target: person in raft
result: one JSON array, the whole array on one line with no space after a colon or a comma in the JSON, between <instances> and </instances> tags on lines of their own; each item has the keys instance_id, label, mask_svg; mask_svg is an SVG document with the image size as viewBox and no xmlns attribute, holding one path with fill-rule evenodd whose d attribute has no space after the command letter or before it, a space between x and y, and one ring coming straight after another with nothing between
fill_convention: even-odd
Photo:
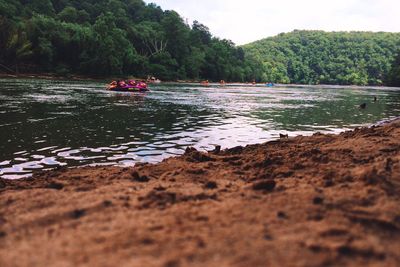
<instances>
[{"instance_id":1,"label":"person in raft","mask_svg":"<svg viewBox=\"0 0 400 267\"><path fill-rule=\"evenodd\" d=\"M202 80L201 85L206 86L210 85L209 84L209 81L207 80L204 81L203 82Z\"/></svg>"},{"instance_id":2,"label":"person in raft","mask_svg":"<svg viewBox=\"0 0 400 267\"><path fill-rule=\"evenodd\" d=\"M117 81L113 81L109 84L108 89L108 90L115 89L117 86Z\"/></svg>"},{"instance_id":3,"label":"person in raft","mask_svg":"<svg viewBox=\"0 0 400 267\"><path fill-rule=\"evenodd\" d=\"M126 82L123 80L122 81L118 81L117 83L117 87L119 88L123 88L127 86Z\"/></svg>"},{"instance_id":4,"label":"person in raft","mask_svg":"<svg viewBox=\"0 0 400 267\"><path fill-rule=\"evenodd\" d=\"M137 84L135 80L129 80L128 83L129 86L136 86Z\"/></svg>"},{"instance_id":5,"label":"person in raft","mask_svg":"<svg viewBox=\"0 0 400 267\"><path fill-rule=\"evenodd\" d=\"M147 90L147 84L143 81L141 81L137 83L137 85L143 88L146 88Z\"/></svg>"}]
</instances>

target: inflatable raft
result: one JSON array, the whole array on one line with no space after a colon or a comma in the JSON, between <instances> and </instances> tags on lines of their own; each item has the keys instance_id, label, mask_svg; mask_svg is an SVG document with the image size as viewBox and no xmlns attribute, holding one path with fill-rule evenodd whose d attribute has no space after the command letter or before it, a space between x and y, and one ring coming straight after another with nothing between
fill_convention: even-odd
<instances>
[{"instance_id":1,"label":"inflatable raft","mask_svg":"<svg viewBox=\"0 0 400 267\"><path fill-rule=\"evenodd\" d=\"M272 83L266 83L266 86L269 87L273 87L275 85Z\"/></svg>"},{"instance_id":2,"label":"inflatable raft","mask_svg":"<svg viewBox=\"0 0 400 267\"><path fill-rule=\"evenodd\" d=\"M143 82L139 82L138 83L126 84L127 83L120 84L112 83L106 88L111 91L126 92L140 92L149 91L147 84Z\"/></svg>"},{"instance_id":3,"label":"inflatable raft","mask_svg":"<svg viewBox=\"0 0 400 267\"><path fill-rule=\"evenodd\" d=\"M124 87L110 87L107 89L111 91L126 92L141 92L148 91L150 90L146 87L140 86L128 86Z\"/></svg>"}]
</instances>

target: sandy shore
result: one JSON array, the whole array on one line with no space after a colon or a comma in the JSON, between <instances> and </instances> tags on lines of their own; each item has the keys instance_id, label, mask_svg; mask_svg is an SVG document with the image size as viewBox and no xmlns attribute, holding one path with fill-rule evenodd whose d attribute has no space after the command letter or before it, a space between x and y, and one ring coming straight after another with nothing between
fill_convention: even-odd
<instances>
[{"instance_id":1,"label":"sandy shore","mask_svg":"<svg viewBox=\"0 0 400 267\"><path fill-rule=\"evenodd\" d=\"M140 165L133 169L110 167L67 169L37 174L34 178L15 181L0 180L0 266L162 266L167 267L190 266L400 266L400 121L388 125L359 129L336 136L316 134L311 137L298 137L223 151L204 153L189 148L185 155L154 165Z\"/></svg>"}]
</instances>

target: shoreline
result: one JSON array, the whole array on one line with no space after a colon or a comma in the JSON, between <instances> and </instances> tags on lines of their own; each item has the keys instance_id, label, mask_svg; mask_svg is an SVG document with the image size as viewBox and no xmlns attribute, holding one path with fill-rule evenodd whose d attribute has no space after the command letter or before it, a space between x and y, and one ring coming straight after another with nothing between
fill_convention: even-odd
<instances>
[{"instance_id":1,"label":"shoreline","mask_svg":"<svg viewBox=\"0 0 400 267\"><path fill-rule=\"evenodd\" d=\"M0 73L0 79L31 79L52 80L63 80L84 81L101 81L106 79L108 78L93 77L76 75L66 76L61 76L50 73L34 74L16 74L18 75Z\"/></svg>"},{"instance_id":2,"label":"shoreline","mask_svg":"<svg viewBox=\"0 0 400 267\"><path fill-rule=\"evenodd\" d=\"M76 169L88 167L92 167L97 168L105 166L110 167L119 167L123 168L127 166L123 166L116 164L105 164L107 165L102 164L90 163L92 164L84 165L72 166L64 165L56 167L52 169L44 170L33 170L29 175L23 175L19 178L5 178L0 176L0 179L7 180L12 180L31 179L36 173L51 172L55 171L61 168L72 169ZM391 123L398 121L400 122L400 117L396 117L387 119L383 119L370 124L366 124L358 126L353 129L344 130L336 132L330 133L322 133L318 131L314 132L309 135L301 135L304 136L309 136L315 134L323 134L338 135L346 131L352 131L361 128L368 128L380 126L384 126ZM276 137L276 139L269 140L265 142L271 142L278 141L280 137ZM183 155L178 155L172 156L167 157L166 159L173 157L178 157ZM224 146L223 150L229 150L230 148ZM257 144L261 145L263 143L251 144L256 146ZM291 138L298 137L293 135L292 134ZM202 150L202 152L207 152L206 150ZM161 162L156 162L152 164L160 163Z\"/></svg>"},{"instance_id":3,"label":"shoreline","mask_svg":"<svg viewBox=\"0 0 400 267\"><path fill-rule=\"evenodd\" d=\"M33 74L20 74L16 75L0 73L0 79L28 79L49 80L70 81L95 81L99 82L106 81L118 80L118 77L102 77L92 76L78 75L72 74L69 76L62 76L51 73ZM146 80L146 78L141 78L130 76L128 74L129 79L142 80Z\"/></svg>"},{"instance_id":4,"label":"shoreline","mask_svg":"<svg viewBox=\"0 0 400 267\"><path fill-rule=\"evenodd\" d=\"M62 76L51 73L33 74L20 74L16 75L3 73L0 73L0 79L38 79L49 80L72 81L108 81L117 80L121 77L102 77L79 75L72 74L69 76ZM389 88L400 89L400 87L396 87L385 85L366 85L362 86L358 85L350 85L328 84L281 84L277 83L272 87L296 87L294 88L312 86L317 87L319 86L324 87L344 87L367 88ZM161 84L197 84L201 85L201 80L197 81L189 80L178 80L174 81L162 81ZM225 85L229 86L237 84L243 85L254 86L265 86L266 83L259 83L253 84L250 82L226 82ZM130 76L122 76L130 79L141 80L146 80L146 78L141 78ZM209 85L220 85L220 82L210 82Z\"/></svg>"},{"instance_id":5,"label":"shoreline","mask_svg":"<svg viewBox=\"0 0 400 267\"><path fill-rule=\"evenodd\" d=\"M7 266L166 266L385 266L395 266L400 264L400 139L400 120L344 132L337 135L316 133L312 136L301 136L206 153L189 148L183 156L169 158L158 164L139 164L132 168L110 167L87 167L36 173L33 178L17 180L0 180L0 266Z\"/></svg>"}]
</instances>

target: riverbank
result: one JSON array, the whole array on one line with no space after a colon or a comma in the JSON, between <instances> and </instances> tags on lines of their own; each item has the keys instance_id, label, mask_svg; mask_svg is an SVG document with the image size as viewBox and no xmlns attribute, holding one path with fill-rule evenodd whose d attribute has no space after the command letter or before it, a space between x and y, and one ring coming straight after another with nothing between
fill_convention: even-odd
<instances>
[{"instance_id":1,"label":"riverbank","mask_svg":"<svg viewBox=\"0 0 400 267\"><path fill-rule=\"evenodd\" d=\"M54 80L67 80L86 81L101 80L105 80L105 78L74 75L62 76L64 75L57 75L53 73L42 73L38 74L34 73L30 74L29 73L19 74L10 74L0 73L0 78L19 79L33 79Z\"/></svg>"},{"instance_id":2,"label":"riverbank","mask_svg":"<svg viewBox=\"0 0 400 267\"><path fill-rule=\"evenodd\" d=\"M12 74L0 73L0 79L34 79L47 80L70 81L92 81L103 82L107 83L114 80L118 80L124 78L126 79L141 80L145 81L148 78L140 78L131 76L125 77L104 77L88 76L72 74L67 76L59 75L52 73L30 74L20 74L16 75ZM273 87L299 88L312 86L325 88L341 88L345 87L352 88L400 88L383 85L367 85L363 86L355 85L341 85L319 84L312 85L306 84L274 84ZM201 85L201 80L185 80L167 81L163 80L161 84L186 84ZM267 84L262 82L254 84L250 82L226 82L223 86L234 85L264 86ZM219 82L211 82L206 86L221 86Z\"/></svg>"},{"instance_id":3,"label":"riverbank","mask_svg":"<svg viewBox=\"0 0 400 267\"><path fill-rule=\"evenodd\" d=\"M156 165L145 164L130 168L106 167L67 169L36 174L32 179L18 180L0 180L0 266L222 266L398 266L400 262L400 122L396 121L379 127L364 128L335 135L316 134L310 137L301 136L255 145L205 153L190 149L181 157L170 158Z\"/></svg>"},{"instance_id":4,"label":"riverbank","mask_svg":"<svg viewBox=\"0 0 400 267\"><path fill-rule=\"evenodd\" d=\"M32 79L51 80L55 80L64 81L62 80L71 81L98 81L105 82L103 81L109 82L109 81L121 79L120 77L108 77L92 76L78 75L74 74L68 75L59 75L52 73L28 74L30 73L18 74L14 74L16 75L10 74L0 73L0 78L7 79ZM140 80L146 80L146 78L140 78L130 76L127 78L131 79Z\"/></svg>"},{"instance_id":5,"label":"riverbank","mask_svg":"<svg viewBox=\"0 0 400 267\"><path fill-rule=\"evenodd\" d=\"M115 80L125 79L142 80L146 82L147 78L140 78L131 76L113 77L107 77L89 76L72 74L70 75L59 75L52 73L29 74L29 73L18 74L14 74L0 73L0 79L38 79L43 80L76 81L96 81L107 82ZM162 83L179 84L200 84L201 80L178 80L174 81L162 81ZM219 84L219 82L215 82L215 84ZM229 84L236 84L234 83L226 83Z\"/></svg>"}]
</instances>

